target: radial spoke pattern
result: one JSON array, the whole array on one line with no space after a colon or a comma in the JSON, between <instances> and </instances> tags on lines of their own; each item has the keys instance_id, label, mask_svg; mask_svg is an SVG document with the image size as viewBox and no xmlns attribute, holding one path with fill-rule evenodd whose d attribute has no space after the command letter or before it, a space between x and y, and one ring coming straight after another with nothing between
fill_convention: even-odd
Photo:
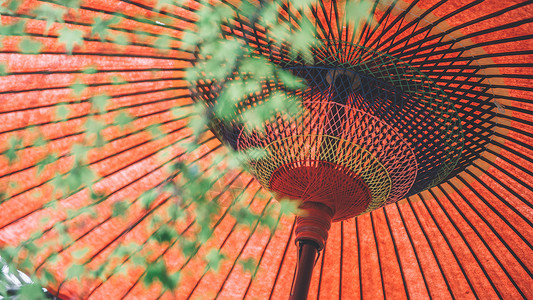
<instances>
[{"instance_id":1,"label":"radial spoke pattern","mask_svg":"<svg viewBox=\"0 0 533 300\"><path fill-rule=\"evenodd\" d=\"M156 9L152 0L94 0L82 2L77 12L61 5L62 1L25 1L13 15L2 15L2 24L25 23L23 32L15 25L1 32L0 75L0 247L7 247L30 241L43 250L26 271L39 272L46 268L57 281L48 289L66 298L118 299L123 298L225 298L275 299L288 297L297 257L293 231L293 218L285 217L273 221L274 234L257 225L245 230L237 226L230 207L224 207L214 221L213 239L191 251L202 252L215 246L228 256L217 273L205 272L206 262L199 258L186 259L176 240L163 246L153 240L168 226L174 226L183 237L199 233L195 218L172 223L172 209L178 206L193 210L166 191L145 205L146 194L183 175L171 167L174 163L199 161L209 173L210 158L227 151L212 134L204 136L201 147L190 153L186 146L193 132L185 125L189 115L176 112L193 106L184 71L196 57L180 48L185 29L193 27L200 4L191 1ZM440 139L454 141L441 149L435 144L425 150L415 142L408 144L420 158L416 163L436 167L431 161L440 160L446 171L417 172L419 184L406 199L361 216L333 224L324 250L315 266L309 299L396 298L533 298L533 228L533 172L533 88L532 1L480 1L371 1L361 19L369 19L360 26L345 22L343 1L319 1L308 16L323 43L314 56L325 65L332 61L355 66L348 68L359 74L359 86L377 96L376 102L365 102L366 95L353 99L353 104L370 106L375 114L387 119L404 136L411 130L419 134L413 140ZM261 54L298 74L306 63L305 57L292 64L286 48L264 29L236 16L225 33L244 39ZM221 176L211 198L230 203L241 193L246 196L243 205L261 214L267 214L273 203L253 178L242 171ZM150 258L148 265L162 259L170 270L182 270L183 277L177 290L171 292L160 285L144 286L142 278L147 268L126 268L135 262L135 251ZM417 123L418 129L397 121L380 106L379 95L398 95L387 104L416 119L416 113L429 106L454 122L443 122L437 113ZM94 268L105 265L112 271L99 279L65 280L67 266L82 251L84 265ZM44 4L67 9L63 24L38 18L35 9ZM86 139L96 139L99 132L109 142L100 149L90 151L85 162L76 160L86 149L76 146ZM63 26L82 33L83 47L63 41ZM40 42L40 54L19 53L27 35ZM283 17L297 24L300 18L288 2L279 7ZM62 185L77 187L57 193L48 184L60 177L66 178ZM238 261L254 257L260 265L247 271ZM73 239L59 245L51 242L66 230ZM121 22L104 22L107 30L91 33L96 23L113 18ZM117 259L110 254L126 244L131 252ZM79 174L96 174L94 182L78 182ZM126 201L129 209L118 216L113 208ZM451 132L449 138L436 134L442 131ZM106 107L99 107L99 100L106 98ZM232 132L237 141L240 131ZM71 214L83 207L82 214Z\"/></svg>"}]
</instances>

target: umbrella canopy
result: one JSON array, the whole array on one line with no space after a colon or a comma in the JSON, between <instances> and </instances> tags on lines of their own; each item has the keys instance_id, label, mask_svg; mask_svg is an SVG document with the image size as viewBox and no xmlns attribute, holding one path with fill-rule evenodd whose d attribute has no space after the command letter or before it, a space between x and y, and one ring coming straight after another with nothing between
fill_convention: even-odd
<instances>
[{"instance_id":1,"label":"umbrella canopy","mask_svg":"<svg viewBox=\"0 0 533 300\"><path fill-rule=\"evenodd\" d=\"M247 228L237 224L233 206L224 208L212 218L213 236L196 250L200 254L189 259L184 253L188 248L161 234L161 227L170 226L183 236L201 234L199 217L185 217L169 225L174 207L180 207L179 198L159 189L167 182L184 175L173 167L176 163L198 162L204 173L226 167L225 162L213 166L213 159L227 151L213 134L203 134L199 147L191 151L186 144L192 140L192 128L185 126L190 116L181 112L195 105L184 73L196 57L180 47L186 30L193 27L202 5L193 1L157 6L154 1L96 0L82 2L26 1L5 3L2 21L3 46L0 51L0 126L1 158L0 247L29 245L40 249L34 257L29 246L15 256L30 258L24 269L49 279L49 289L64 298L287 298L290 293L297 259L293 216L280 216L268 230L253 222ZM421 170L407 198L371 212L331 224L324 249L315 264L308 298L497 298L532 298L532 202L533 64L532 24L533 4L529 1L403 1L370 2L364 14L370 16L362 26L344 26L344 3L324 1L314 4L308 17L321 39L326 41L322 57L360 65L358 86L390 95L377 81L436 100L430 105L453 107L458 115L434 117L459 135L450 146L442 146L443 135L412 114L412 148L416 149ZM212 198L230 201L241 193L246 196L241 205L266 216L275 205L257 181L245 172L235 171L220 178ZM236 35L261 48L266 37L237 15L234 20ZM155 275L160 268L180 271L181 278L176 290L169 290L163 281L146 286L144 278ZM208 272L202 255L217 259L208 249L218 248L226 257L215 272ZM96 269L112 265L111 271L97 278L83 276L73 265ZM137 251L147 261L131 265ZM125 255L113 256L121 246L128 245ZM57 242L63 232L68 232L69 240ZM291 6L279 5L281 12L289 12ZM390 117L397 130L403 123ZM448 125L447 117L461 123ZM245 264L252 257L258 266ZM276 53L274 48L263 47L270 53ZM379 60L378 69L369 62ZM444 164L443 171L431 171ZM98 148L84 147L90 142Z\"/></svg>"}]
</instances>

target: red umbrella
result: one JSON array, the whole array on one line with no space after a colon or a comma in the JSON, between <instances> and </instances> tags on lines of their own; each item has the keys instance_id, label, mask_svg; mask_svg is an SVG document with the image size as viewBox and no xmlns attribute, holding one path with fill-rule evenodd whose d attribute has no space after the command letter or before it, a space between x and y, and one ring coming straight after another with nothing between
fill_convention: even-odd
<instances>
[{"instance_id":1,"label":"red umbrella","mask_svg":"<svg viewBox=\"0 0 533 300\"><path fill-rule=\"evenodd\" d=\"M22 268L50 279L49 289L65 298L171 298L286 298L290 293L298 257L294 218L285 216L272 223L275 234L252 222L250 227L237 226L233 205L213 217L213 237L198 249L199 254L190 259L183 253L191 249L171 239L167 242L160 229L168 225L185 237L202 233L194 218L167 225L177 200L158 190L166 182L179 177L174 163L197 161L207 169L213 156L227 151L213 135L203 135L200 148L190 152L184 143L191 140L186 116L175 111L193 106L184 71L195 57L179 48L184 30L192 26L202 5L192 2L155 8L153 1L85 1L76 10L53 2L22 1L20 7L4 6L13 12L2 16L3 47L0 54L5 75L0 78L0 138L4 147L0 181L4 195L1 202L0 245L9 250L9 246L26 245L19 254ZM309 16L320 38L329 41L315 53L324 72L293 67L292 71L310 80L324 79L330 86L337 73L327 73L335 66L356 65L349 87L368 91L354 101L396 95L390 86L427 101L427 108L436 107L431 115L417 115L416 104L404 110L408 120L382 115L392 129L376 121L373 141L383 141L377 133L397 130L417 156L417 179L395 198L383 200L391 205L332 224L325 245L315 265L308 297L335 298L435 297L460 298L532 298L531 254L532 109L531 64L533 49L531 39L532 2L464 1L393 1L368 5L370 20L357 30L344 25L344 4L325 1L315 4ZM222 178L213 197L232 200L240 191L248 195L240 205L260 214L269 215L274 202L260 199L267 194L248 173L236 172ZM142 279L163 269L180 272L182 279L174 292L158 281L147 287ZM236 16L236 37L246 37L257 46L268 38ZM79 275L74 265L95 269L109 266L111 271L100 278ZM227 256L215 273L206 271L206 255L213 264L218 259L215 247ZM95 151L82 146L87 142L96 143L102 138L108 141ZM272 61L286 64L277 55L267 56ZM249 257L257 260L258 268L247 264ZM58 241L64 231L72 240ZM69 278L75 273L82 277L79 282ZM294 175L279 178L282 185ZM32 257L31 247L42 248ZM275 54L283 50L265 47ZM453 108L456 115L441 107Z\"/></svg>"}]
</instances>

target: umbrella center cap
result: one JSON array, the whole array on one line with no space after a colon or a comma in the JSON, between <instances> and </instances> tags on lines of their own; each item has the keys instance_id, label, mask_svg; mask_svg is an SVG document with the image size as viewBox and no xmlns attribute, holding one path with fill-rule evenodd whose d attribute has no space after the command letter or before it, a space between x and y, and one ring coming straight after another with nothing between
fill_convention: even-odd
<instances>
[{"instance_id":1,"label":"umbrella center cap","mask_svg":"<svg viewBox=\"0 0 533 300\"><path fill-rule=\"evenodd\" d=\"M367 208L372 200L372 191L376 194L375 184L369 187L363 178L357 174L362 172L354 172L348 167L343 166L325 161L296 161L279 167L270 175L269 189L273 192L277 199L287 198L292 199L297 199L303 201L302 208L306 207L306 203L309 202L320 204L332 214L332 221L340 221L363 213ZM386 170L373 170L374 177L378 177L380 171L386 176ZM387 185L381 188L389 189Z\"/></svg>"}]
</instances>

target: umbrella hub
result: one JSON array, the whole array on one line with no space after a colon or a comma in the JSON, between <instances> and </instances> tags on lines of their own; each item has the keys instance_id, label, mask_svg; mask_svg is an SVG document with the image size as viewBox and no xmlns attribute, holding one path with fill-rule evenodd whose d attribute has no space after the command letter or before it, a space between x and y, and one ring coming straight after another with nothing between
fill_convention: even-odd
<instances>
[{"instance_id":1,"label":"umbrella hub","mask_svg":"<svg viewBox=\"0 0 533 300\"><path fill-rule=\"evenodd\" d=\"M320 202L305 201L301 208L303 211L296 219L296 225L295 230L296 238L295 240L297 244L300 242L312 242L315 244L318 251L322 250L328 237L328 232L331 226L333 211L326 205Z\"/></svg>"},{"instance_id":2,"label":"umbrella hub","mask_svg":"<svg viewBox=\"0 0 533 300\"><path fill-rule=\"evenodd\" d=\"M272 173L268 186L278 199L296 199L302 202L301 208L308 214L316 214L315 211L319 208L327 212L329 222L343 220L363 213L372 201L372 192L376 195L381 194L386 195L390 189L390 182L387 170L375 160L373 160L370 154L366 152L367 165L373 172L372 177L381 179L379 181L367 183L369 175L353 167L354 162L348 159L341 164L335 163L335 159L329 159L326 154L321 155L323 160L311 160L295 161L281 165ZM339 144L343 147L349 145L338 140L330 138L328 142ZM361 156L353 158L358 160ZM364 178L359 175L364 175Z\"/></svg>"}]
</instances>

